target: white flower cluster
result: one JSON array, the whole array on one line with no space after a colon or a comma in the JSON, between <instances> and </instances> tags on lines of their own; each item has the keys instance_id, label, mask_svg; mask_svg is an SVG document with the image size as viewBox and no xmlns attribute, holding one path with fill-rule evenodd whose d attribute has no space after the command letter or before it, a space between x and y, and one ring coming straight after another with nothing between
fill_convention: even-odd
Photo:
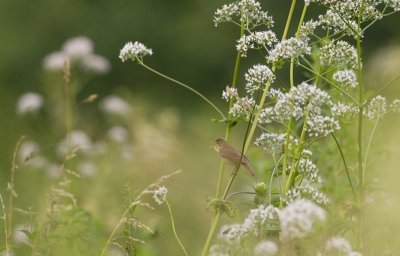
<instances>
[{"instance_id":1,"label":"white flower cluster","mask_svg":"<svg viewBox=\"0 0 400 256\"><path fill-rule=\"evenodd\" d=\"M27 93L26 93L19 97L17 104L17 113L22 115L25 114L30 113L34 113L39 111L43 104L43 97L39 94L31 92Z\"/></svg>"},{"instance_id":2,"label":"white flower cluster","mask_svg":"<svg viewBox=\"0 0 400 256\"><path fill-rule=\"evenodd\" d=\"M399 113L400 113L400 101L399 99L395 99L395 101L394 99L391 105L390 103L390 107L394 112Z\"/></svg>"},{"instance_id":3,"label":"white flower cluster","mask_svg":"<svg viewBox=\"0 0 400 256\"><path fill-rule=\"evenodd\" d=\"M307 42L310 40L308 36L313 34L314 31L319 24L318 21L315 21L311 20L302 24L301 29L300 27L299 39L305 42Z\"/></svg>"},{"instance_id":4,"label":"white flower cluster","mask_svg":"<svg viewBox=\"0 0 400 256\"><path fill-rule=\"evenodd\" d=\"M92 41L88 38L84 36L79 36L68 40L63 44L62 51L55 52L48 55L44 58L43 63L44 69L54 71L62 70L64 66L64 62L67 57L70 61L71 66L78 65L85 71L91 71L95 73L100 74L106 73L110 70L111 66L108 60L104 57L93 53L94 45Z\"/></svg>"},{"instance_id":5,"label":"white flower cluster","mask_svg":"<svg viewBox=\"0 0 400 256\"><path fill-rule=\"evenodd\" d=\"M362 254L358 252L352 251L352 249L350 243L345 239L341 237L333 237L327 241L325 247L325 251L327 255L339 255L358 256L362 256Z\"/></svg>"},{"instance_id":6,"label":"white flower cluster","mask_svg":"<svg viewBox=\"0 0 400 256\"><path fill-rule=\"evenodd\" d=\"M277 61L282 58L284 59L297 58L301 56L304 56L304 54L310 54L311 52L311 48L307 43L307 42L297 38L292 37L279 43L269 52L269 56L267 58L270 63L273 63Z\"/></svg>"},{"instance_id":7,"label":"white flower cluster","mask_svg":"<svg viewBox=\"0 0 400 256\"><path fill-rule=\"evenodd\" d=\"M135 43L130 42L126 43L122 50L121 48L119 57L122 61L123 62L131 58L133 62L136 58L141 58L147 55L151 55L153 54L152 49L147 48L144 44L141 43L136 41Z\"/></svg>"},{"instance_id":8,"label":"white flower cluster","mask_svg":"<svg viewBox=\"0 0 400 256\"><path fill-rule=\"evenodd\" d=\"M349 87L354 88L358 85L358 83L356 75L353 70L346 69L344 70L340 70L336 71L333 75L333 80L334 80L340 83L342 87L349 88Z\"/></svg>"},{"instance_id":9,"label":"white flower cluster","mask_svg":"<svg viewBox=\"0 0 400 256\"><path fill-rule=\"evenodd\" d=\"M287 191L283 200L286 204L289 204L299 199L304 199L309 200L315 202L319 204L326 204L330 201L329 200L326 195L325 195L317 190L317 189L312 187L308 184L305 186L301 186L293 188Z\"/></svg>"},{"instance_id":10,"label":"white flower cluster","mask_svg":"<svg viewBox=\"0 0 400 256\"><path fill-rule=\"evenodd\" d=\"M275 76L268 66L257 64L259 65L255 65L251 68L248 71L245 75L245 79L247 82L245 88L248 94L252 95L255 91L265 88L264 87L267 82L273 83L275 79Z\"/></svg>"},{"instance_id":11,"label":"white flower cluster","mask_svg":"<svg viewBox=\"0 0 400 256\"><path fill-rule=\"evenodd\" d=\"M235 99L235 95L237 95L237 88L228 87L230 88L225 90L224 90L222 94L222 99L226 100L226 102L227 102L232 99Z\"/></svg>"},{"instance_id":12,"label":"white flower cluster","mask_svg":"<svg viewBox=\"0 0 400 256\"><path fill-rule=\"evenodd\" d=\"M254 233L254 236L258 234L260 229L265 229L269 230L275 227L276 227L279 213L278 209L271 205L265 207L261 205L259 208L250 210L250 214L249 215L245 220L241 227L242 233L241 232L242 237L245 234Z\"/></svg>"},{"instance_id":13,"label":"white flower cluster","mask_svg":"<svg viewBox=\"0 0 400 256\"><path fill-rule=\"evenodd\" d=\"M264 146L263 148L267 153L276 154L281 154L283 153L283 149L286 143L286 133L282 134L268 133L264 133L259 137L258 137L254 143L257 146ZM291 147L291 145L296 145L298 144L298 140L293 138L294 137L290 136L289 141L289 147Z\"/></svg>"},{"instance_id":14,"label":"white flower cluster","mask_svg":"<svg viewBox=\"0 0 400 256\"><path fill-rule=\"evenodd\" d=\"M259 243L258 243L254 249L254 256L270 256L277 255L279 249L278 245L274 242L269 240L264 240Z\"/></svg>"},{"instance_id":15,"label":"white flower cluster","mask_svg":"<svg viewBox=\"0 0 400 256\"><path fill-rule=\"evenodd\" d=\"M335 131L340 129L340 126L338 121L331 117L319 115L310 114L309 118L307 120L307 125L306 129L310 136L318 137L319 136L325 136Z\"/></svg>"},{"instance_id":16,"label":"white flower cluster","mask_svg":"<svg viewBox=\"0 0 400 256\"><path fill-rule=\"evenodd\" d=\"M331 41L330 43L322 47L319 54L320 60L322 65L329 66L334 65L340 70L347 69L345 68L349 67L353 69L357 69L357 53L354 47L348 43L344 41L336 41L338 42Z\"/></svg>"},{"instance_id":17,"label":"white flower cluster","mask_svg":"<svg viewBox=\"0 0 400 256\"><path fill-rule=\"evenodd\" d=\"M276 34L269 30L267 31L257 32L253 32L252 31L250 35L244 35L238 40L237 41L236 47L237 51L240 51L242 57L246 57L248 49L260 49L260 47L268 47L266 46L272 47L273 44L277 42ZM257 44L257 46L254 45Z\"/></svg>"},{"instance_id":18,"label":"white flower cluster","mask_svg":"<svg viewBox=\"0 0 400 256\"><path fill-rule=\"evenodd\" d=\"M350 113L352 117L353 116L357 115L359 112L359 108L355 105L351 103L347 103L347 104L341 102L337 102L339 103L335 103L331 108L331 111L333 116L343 116L348 113Z\"/></svg>"},{"instance_id":19,"label":"white flower cluster","mask_svg":"<svg viewBox=\"0 0 400 256\"><path fill-rule=\"evenodd\" d=\"M232 22L232 16L240 16L240 22L245 22L244 26L247 28L253 28L260 25L265 25L269 27L273 26L273 21L272 17L268 15L268 13L261 10L260 3L254 0L241 0L237 2L227 5L223 5L222 9L218 9L215 13L213 21L214 21L216 27L219 23L226 22Z\"/></svg>"},{"instance_id":20,"label":"white flower cluster","mask_svg":"<svg viewBox=\"0 0 400 256\"><path fill-rule=\"evenodd\" d=\"M99 105L101 110L102 110L106 113L116 115L126 115L130 113L131 111L131 107L128 102L117 96L111 95L101 100Z\"/></svg>"},{"instance_id":21,"label":"white flower cluster","mask_svg":"<svg viewBox=\"0 0 400 256\"><path fill-rule=\"evenodd\" d=\"M339 123L332 118L321 114L323 105L331 106L333 105L328 94L317 87L304 82L296 87L292 87L289 92L285 93L278 90L271 89L268 93L268 95L271 99L277 101L273 107L268 107L263 109L260 115L260 121L263 123L271 122L272 120L280 122L284 120L288 120L292 116L296 121L303 117L308 113L307 124L306 128L310 135L311 136L324 136L336 130L340 129Z\"/></svg>"},{"instance_id":22,"label":"white flower cluster","mask_svg":"<svg viewBox=\"0 0 400 256\"><path fill-rule=\"evenodd\" d=\"M304 173L305 178L309 180L310 182L314 182L321 183L321 178L318 174L318 169L315 165L311 160L302 158L298 161L298 165L297 170L299 174L303 174ZM288 169L292 168L290 167L292 166L288 166Z\"/></svg>"},{"instance_id":23,"label":"white flower cluster","mask_svg":"<svg viewBox=\"0 0 400 256\"><path fill-rule=\"evenodd\" d=\"M387 4L396 11L400 11L400 1L398 0L383 0L384 3Z\"/></svg>"},{"instance_id":24,"label":"white flower cluster","mask_svg":"<svg viewBox=\"0 0 400 256\"><path fill-rule=\"evenodd\" d=\"M387 103L386 98L383 97L379 95L372 99L368 105L364 107L363 111L363 115L369 119L370 120L372 120L381 117L386 113L386 109Z\"/></svg>"},{"instance_id":25,"label":"white flower cluster","mask_svg":"<svg viewBox=\"0 0 400 256\"><path fill-rule=\"evenodd\" d=\"M229 112L231 114L232 114L234 118L237 118L242 117L249 120L253 112L253 109L257 109L258 108L254 99L246 96L239 101L235 102Z\"/></svg>"},{"instance_id":26,"label":"white flower cluster","mask_svg":"<svg viewBox=\"0 0 400 256\"><path fill-rule=\"evenodd\" d=\"M296 200L284 208L279 214L280 225L283 235L288 238L293 237L301 238L306 236L311 233L316 222L321 222L325 220L325 213L323 209L314 203L309 201L301 200Z\"/></svg>"},{"instance_id":27,"label":"white flower cluster","mask_svg":"<svg viewBox=\"0 0 400 256\"><path fill-rule=\"evenodd\" d=\"M167 193L168 191L166 187L164 186L160 187L158 188L160 189L155 190L154 193L153 197L157 203L161 205L163 203L166 201Z\"/></svg>"}]
</instances>

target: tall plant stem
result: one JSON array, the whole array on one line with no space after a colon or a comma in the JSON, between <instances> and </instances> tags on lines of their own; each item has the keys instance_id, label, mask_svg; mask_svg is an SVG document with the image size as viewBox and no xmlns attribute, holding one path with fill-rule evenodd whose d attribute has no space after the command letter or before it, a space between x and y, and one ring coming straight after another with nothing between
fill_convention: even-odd
<instances>
[{"instance_id":1,"label":"tall plant stem","mask_svg":"<svg viewBox=\"0 0 400 256\"><path fill-rule=\"evenodd\" d=\"M222 212L221 210L218 210L213 213L212 221L211 222L211 226L205 245L203 249L202 256L208 255L212 240ZM240 65L241 59L241 52L238 50L235 66L231 87L236 89L237 85L237 80L239 72ZM221 160L220 167L219 176L217 185L216 198L220 198L224 173L225 162ZM233 115L229 113L226 122L227 123L225 135L225 141L229 141L232 125L231 127L231 123ZM244 20L241 24L240 37L243 36L245 31L244 26ZM229 105L229 110L231 109L234 103L234 99L231 99Z\"/></svg>"},{"instance_id":2,"label":"tall plant stem","mask_svg":"<svg viewBox=\"0 0 400 256\"><path fill-rule=\"evenodd\" d=\"M180 245L186 256L188 256L187 252L186 251L177 234L175 228L172 212L171 207L168 201L166 199L166 203L168 207L171 219L172 226L174 234L177 240Z\"/></svg>"},{"instance_id":3,"label":"tall plant stem","mask_svg":"<svg viewBox=\"0 0 400 256\"><path fill-rule=\"evenodd\" d=\"M262 109L265 102L266 96L270 86L271 81L269 80L268 80L265 86L259 105L258 109L251 128L244 148L243 153L244 154L246 154L252 140L253 134L254 136L255 128L257 127L260 114ZM292 0L292 4L290 9L285 27L281 41L285 40L287 35L290 24L293 14L296 2L296 0ZM276 67L275 63L271 69L272 72L275 73Z\"/></svg>"},{"instance_id":4,"label":"tall plant stem","mask_svg":"<svg viewBox=\"0 0 400 256\"><path fill-rule=\"evenodd\" d=\"M215 109L221 116L221 117L225 119L225 117L224 115L213 103L200 93L194 89L187 85L174 79L163 74L151 68L144 64L141 60L137 58L136 60L138 61L139 65L141 65L150 71L160 76L177 84L193 92L200 97Z\"/></svg>"},{"instance_id":5,"label":"tall plant stem","mask_svg":"<svg viewBox=\"0 0 400 256\"><path fill-rule=\"evenodd\" d=\"M359 202L362 206L365 200L364 191L364 170L365 166L363 166L363 144L362 140L363 130L363 81L362 76L361 53L361 28L362 12L363 14L365 0L363 0L361 5L360 12L358 19L358 31L356 43L357 43L357 55L358 59L357 63L358 67L358 76L359 98L359 104L358 127L358 168L359 173L358 196ZM361 250L363 241L362 235L363 223L364 218L362 213L359 213L357 220L357 226L358 228L356 238L356 245L358 250Z\"/></svg>"}]
</instances>

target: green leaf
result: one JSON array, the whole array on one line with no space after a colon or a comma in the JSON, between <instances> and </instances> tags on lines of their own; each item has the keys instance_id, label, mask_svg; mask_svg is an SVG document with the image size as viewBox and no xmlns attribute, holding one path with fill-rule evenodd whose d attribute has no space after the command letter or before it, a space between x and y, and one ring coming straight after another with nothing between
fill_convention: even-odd
<instances>
[{"instance_id":1,"label":"green leaf","mask_svg":"<svg viewBox=\"0 0 400 256\"><path fill-rule=\"evenodd\" d=\"M123 231L124 235L128 237L130 237L130 231L126 229L124 230Z\"/></svg>"},{"instance_id":2,"label":"green leaf","mask_svg":"<svg viewBox=\"0 0 400 256\"><path fill-rule=\"evenodd\" d=\"M0 252L4 250L6 250L7 246L6 248L6 245L2 246L0 246ZM10 244L10 247L13 248L20 248L14 245Z\"/></svg>"},{"instance_id":3,"label":"green leaf","mask_svg":"<svg viewBox=\"0 0 400 256\"><path fill-rule=\"evenodd\" d=\"M31 241L34 237L33 233L32 233L27 230L17 230L23 233L24 233Z\"/></svg>"},{"instance_id":4,"label":"green leaf","mask_svg":"<svg viewBox=\"0 0 400 256\"><path fill-rule=\"evenodd\" d=\"M225 118L215 118L210 120L213 122L227 122L227 119Z\"/></svg>"}]
</instances>

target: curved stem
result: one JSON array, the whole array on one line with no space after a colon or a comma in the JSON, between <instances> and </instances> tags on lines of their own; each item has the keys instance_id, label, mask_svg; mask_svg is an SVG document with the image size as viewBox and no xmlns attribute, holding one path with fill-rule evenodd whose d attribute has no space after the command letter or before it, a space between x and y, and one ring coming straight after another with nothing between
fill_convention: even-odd
<instances>
[{"instance_id":1,"label":"curved stem","mask_svg":"<svg viewBox=\"0 0 400 256\"><path fill-rule=\"evenodd\" d=\"M177 234L175 228L172 212L171 207L167 199L166 202L166 203L168 207L171 219L172 226L174 234L177 240L180 245L186 256L188 256L188 255L184 247L179 239Z\"/></svg>"},{"instance_id":2,"label":"curved stem","mask_svg":"<svg viewBox=\"0 0 400 256\"><path fill-rule=\"evenodd\" d=\"M167 76L151 68L144 64L141 60L137 58L136 60L138 61L139 65L141 65L145 68L154 73L160 76L177 84L193 92L204 100L210 105L225 119L225 117L223 113L210 101L204 96L200 93L194 89L187 85L174 79Z\"/></svg>"},{"instance_id":3,"label":"curved stem","mask_svg":"<svg viewBox=\"0 0 400 256\"><path fill-rule=\"evenodd\" d=\"M346 173L353 193L354 199L357 203L357 196L352 182L351 179L348 168L347 163L346 163L344 155L340 146L334 134L332 132L331 134L335 141L340 153L342 160L344 164Z\"/></svg>"},{"instance_id":4,"label":"curved stem","mask_svg":"<svg viewBox=\"0 0 400 256\"><path fill-rule=\"evenodd\" d=\"M373 136L374 136L376 130L380 117L380 116L378 113L377 119L375 123L369 139L365 154L364 159L363 165L364 167L363 174L365 178L365 169L368 156L369 151Z\"/></svg>"}]
</instances>

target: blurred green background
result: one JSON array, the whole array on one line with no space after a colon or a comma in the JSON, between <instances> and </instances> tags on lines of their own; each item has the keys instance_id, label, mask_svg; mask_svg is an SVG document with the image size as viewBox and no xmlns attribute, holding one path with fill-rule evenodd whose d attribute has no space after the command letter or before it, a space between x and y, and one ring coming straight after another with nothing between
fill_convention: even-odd
<instances>
[{"instance_id":1,"label":"blurred green background","mask_svg":"<svg viewBox=\"0 0 400 256\"><path fill-rule=\"evenodd\" d=\"M177 170L183 171L166 181L171 205L175 215L177 230L190 254L196 255L202 247L210 224L211 214L205 212L206 196L215 194L219 164L219 158L215 152L208 148L215 139L224 135L225 125L209 121L219 115L212 108L190 91L159 77L130 61L123 63L118 57L120 49L129 41L139 41L153 50L154 55L145 57L144 62L149 66L192 87L207 97L223 111L227 111L227 105L221 98L222 90L231 83L236 56L235 44L240 30L232 24L222 24L215 28L212 18L216 9L229 2L220 0L210 1L130 1L126 0L114 1L73 0L49 1L44 0L32 1L23 0L19 1L1 1L0 6L0 112L2 122L0 132L0 192L7 206L9 193L6 188L9 181L13 151L18 140L23 135L27 135L27 141L34 141L40 145L40 155L46 157L49 164L61 164L62 160L56 155L57 144L65 138L64 115L56 120L49 117L57 101L48 100L55 89L62 96L63 90L62 72L49 73L43 69L43 60L46 55L61 49L64 42L72 37L85 36L93 40L95 53L107 58L111 65L111 70L105 74L86 77L72 67L71 79L82 80L82 88L76 96L76 102L81 102L91 94L98 94L98 99L92 103L81 105L74 114L73 129L85 131L94 144L104 142L109 146L105 155L89 157L97 167L96 174L75 179L69 188L78 200L78 206L90 212L96 235L95 247L101 248L123 213L123 196L120 192L128 180L135 188L142 189L159 177ZM398 52L400 15L393 15L378 22L365 34L363 58L367 72L366 86L372 91L378 82L391 80L399 74L392 73L381 75L389 70L384 64L398 71L399 63L387 64L389 59L377 60L384 50L391 47ZM17 158L19 167L15 174L15 189L18 195L14 202L15 207L26 209L30 206L40 213L53 180L43 168L34 168ZM138 231L138 236L147 242L141 250L149 250L148 255L174 255L180 250L173 237L166 205L157 206L149 195L146 200L156 207L154 212L144 208L137 211L139 219L157 231L157 235L151 237L143 231ZM110 118L99 107L99 102L110 95L116 95L128 101L133 110L130 115L121 119ZM35 115L23 116L16 114L18 97L27 92L35 92L44 96L44 109ZM268 10L275 20L274 29L280 38L284 26L291 1L261 1L264 10ZM128 140L122 145L111 141L106 132L114 125L124 126L129 133ZM258 54L252 53L242 61L239 87L244 85L243 73L251 66L260 61ZM239 124L232 134L232 143L239 147L245 131L245 124ZM71 162L71 169L78 172L78 166L88 155L79 156ZM241 172L239 180L244 184L254 184L255 180ZM127 146L131 148L131 157L125 158L121 156L120 149ZM381 70L367 66L370 61L381 61ZM14 224L23 224L25 220L17 212L14 216ZM0 246L5 242L3 221L0 225ZM395 85L386 92L389 96L399 94ZM303 2L299 2L294 21L298 19ZM237 184L235 188L249 190L250 186ZM21 244L21 253L30 251ZM310 14L318 12L319 8L312 8ZM256 154L253 148L248 154Z\"/></svg>"}]
</instances>

